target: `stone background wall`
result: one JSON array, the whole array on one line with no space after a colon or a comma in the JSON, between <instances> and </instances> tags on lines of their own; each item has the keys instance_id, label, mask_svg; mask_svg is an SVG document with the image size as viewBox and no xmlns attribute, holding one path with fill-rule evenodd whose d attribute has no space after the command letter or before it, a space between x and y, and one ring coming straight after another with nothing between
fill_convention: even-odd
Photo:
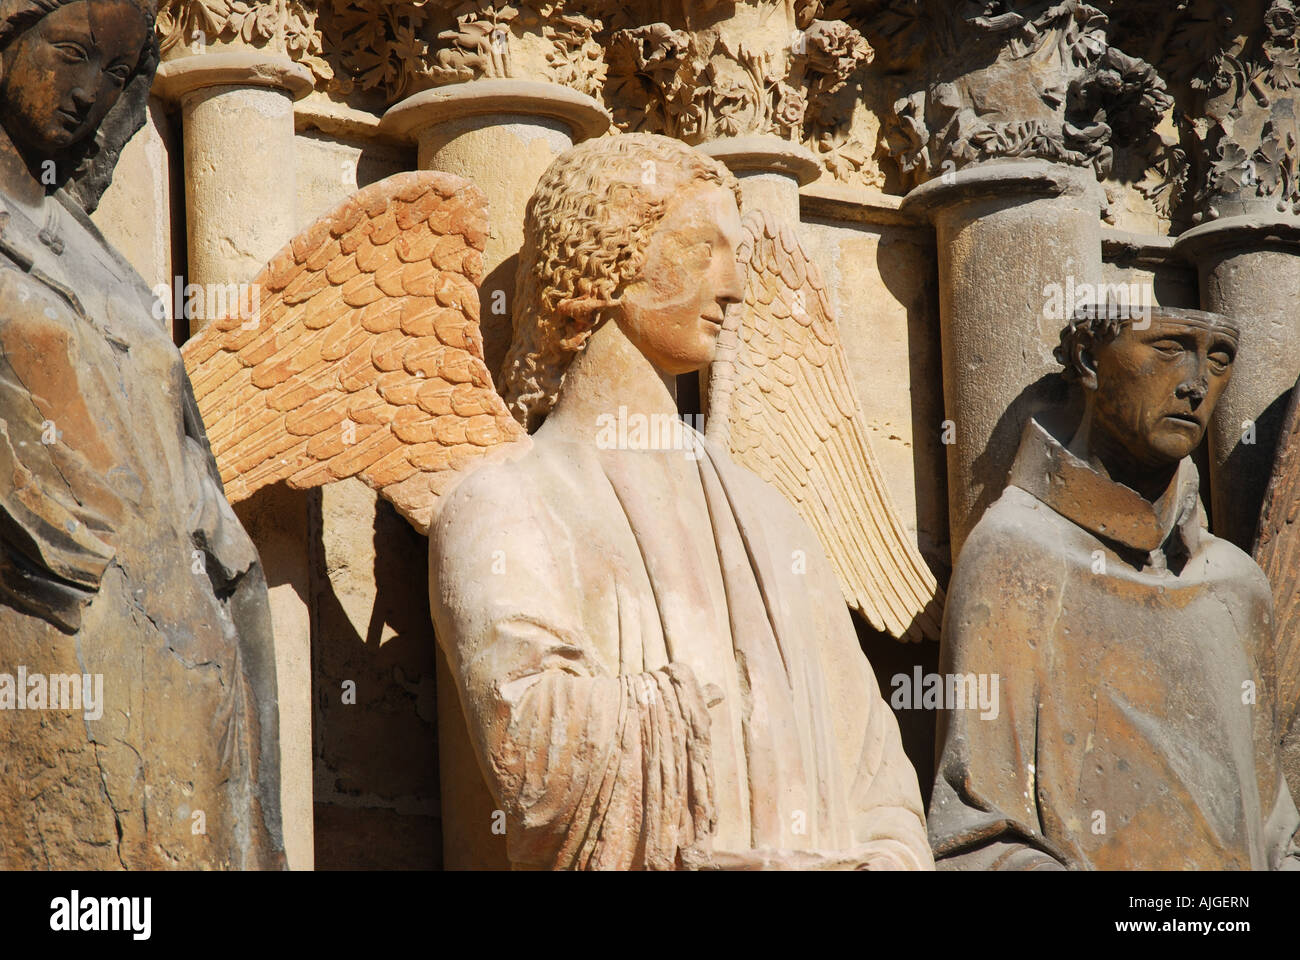
<instances>
[{"instance_id":1,"label":"stone background wall","mask_svg":"<svg viewBox=\"0 0 1300 960\"><path fill-rule=\"evenodd\" d=\"M1243 5L1230 29L1198 12L1203 5L773 1L606 3L283 0L227 6L172 0L158 20L164 60L147 124L129 145L94 220L152 285L249 281L276 248L365 184L417 166L470 174L490 194L492 235L484 300L497 288L510 295L524 202L549 159L573 139L642 128L722 151L739 174L788 188L803 240L828 281L874 446L894 502L927 561L944 583L969 506L949 496L969 481L959 454L941 442L945 412L982 399L963 393L962 357L943 356L968 319L993 353L1024 354L1029 370L1050 344L1019 342L997 320L1039 311L1035 276L1064 280L1067 268L1043 251L1060 240L1101 265L1093 280L1151 283L1157 303L1232 309L1205 287L1208 268L1170 237L1240 213L1282 224L1270 248L1292 251L1299 198L1283 0ZM438 755L443 728L460 719L451 691L440 684L428 611L424 540L358 480L310 492L268 489L238 507L263 556L273 590L289 861L296 868L462 866L470 861L503 863L503 840L485 824L456 824L457 792L475 791L472 757ZM935 238L945 190L968 191L991 164L1036 164L1032 178L1080 171L1097 189L1082 205L1079 236L1065 237L1036 214L989 268L1004 275L954 276ZM1245 403L1273 402L1300 374L1300 338L1235 374ZM1188 58L1194 41L1235 61L1270 68L1260 82L1275 85L1272 117L1237 92L1212 92L1224 58ZM903 644L859 624L887 697L889 676L937 664L937 643ZM900 714L912 761L928 794L934 715ZM754 135L785 146L768 151L770 169L739 168L729 145ZM1274 299L1293 332L1300 291L1293 252ZM483 311L490 361L508 340L508 318ZM1201 458L1206 477L1228 496L1227 455ZM1028 203L1022 186L1003 186L990 210ZM179 316L167 303L176 341L183 342L203 320ZM1000 413L1030 382L1005 382Z\"/></svg>"}]
</instances>

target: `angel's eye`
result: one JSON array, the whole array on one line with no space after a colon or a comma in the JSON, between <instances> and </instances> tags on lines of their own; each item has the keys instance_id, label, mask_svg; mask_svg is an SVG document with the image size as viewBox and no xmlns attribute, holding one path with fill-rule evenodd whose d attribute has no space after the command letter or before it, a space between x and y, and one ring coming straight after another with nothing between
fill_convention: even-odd
<instances>
[{"instance_id":1,"label":"angel's eye","mask_svg":"<svg viewBox=\"0 0 1300 960\"><path fill-rule=\"evenodd\" d=\"M1184 351L1182 345L1172 341L1161 341L1153 345L1156 350L1163 355L1169 357L1176 357L1181 355Z\"/></svg>"},{"instance_id":2,"label":"angel's eye","mask_svg":"<svg viewBox=\"0 0 1300 960\"><path fill-rule=\"evenodd\" d=\"M1233 357L1229 354L1225 352L1216 352L1209 355L1209 361L1216 372L1220 373L1224 372L1233 361Z\"/></svg>"},{"instance_id":3,"label":"angel's eye","mask_svg":"<svg viewBox=\"0 0 1300 960\"><path fill-rule=\"evenodd\" d=\"M130 75L130 69L124 65L118 65L107 71L107 75L119 86L125 84Z\"/></svg>"}]
</instances>

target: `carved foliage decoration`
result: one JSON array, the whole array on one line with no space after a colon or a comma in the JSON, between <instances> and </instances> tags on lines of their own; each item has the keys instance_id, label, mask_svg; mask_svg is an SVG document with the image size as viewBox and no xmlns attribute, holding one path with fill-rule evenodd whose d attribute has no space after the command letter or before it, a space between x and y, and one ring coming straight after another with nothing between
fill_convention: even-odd
<instances>
[{"instance_id":1,"label":"carved foliage decoration","mask_svg":"<svg viewBox=\"0 0 1300 960\"><path fill-rule=\"evenodd\" d=\"M1200 49L1201 57L1177 56L1170 70L1189 87L1189 130L1193 148L1194 201L1197 217L1216 217L1222 212L1263 211L1300 212L1300 178L1297 174L1298 109L1300 105L1300 10L1294 0L1274 0L1266 5L1182 0L1178 32L1169 50Z\"/></svg>"},{"instance_id":2,"label":"carved foliage decoration","mask_svg":"<svg viewBox=\"0 0 1300 960\"><path fill-rule=\"evenodd\" d=\"M608 44L609 79L604 91L617 125L624 130L662 133L695 143L714 138L759 133L807 143L835 175L846 179L866 164L870 152L861 142L852 140L847 130L854 105L852 81L872 58L872 50L859 32L844 21L816 19L822 4L798 4L788 30L767 31L767 44L741 28L727 29L724 23L686 30L662 21L614 30ZM782 4L759 4L760 14L771 18Z\"/></svg>"},{"instance_id":3,"label":"carved foliage decoration","mask_svg":"<svg viewBox=\"0 0 1300 960\"><path fill-rule=\"evenodd\" d=\"M334 80L334 70L325 58L322 48L322 35L317 23L318 12L315 0L167 0L162 0L155 25L163 58L170 59L187 53L200 54L211 44L240 44L257 48L268 47L283 53L310 69L320 84Z\"/></svg>"},{"instance_id":4,"label":"carved foliage decoration","mask_svg":"<svg viewBox=\"0 0 1300 960\"><path fill-rule=\"evenodd\" d=\"M883 149L912 181L921 182L947 170L994 158L1032 157L1092 168L1100 180L1112 174L1116 147L1137 148L1155 163L1162 143L1154 130L1173 103L1162 80L1150 65L1111 44L1107 14L1097 6L1077 0L983 0L956 4L942 0L873 0L861 22L869 40L881 55L880 69L898 92L882 133Z\"/></svg>"},{"instance_id":5,"label":"carved foliage decoration","mask_svg":"<svg viewBox=\"0 0 1300 960\"><path fill-rule=\"evenodd\" d=\"M166 0L157 24L166 59L203 51L210 43L265 47L285 54L311 68L319 89L338 96L360 95L359 105L376 110L428 87L485 78L514 77L544 80L575 89L607 103L622 130L664 133L694 143L717 137L764 133L807 144L838 180L880 183L869 143L876 133L859 125L863 73L874 54L860 32L844 20L850 6L842 0L776 0L615 3L608 0L322 0Z\"/></svg>"},{"instance_id":6,"label":"carved foliage decoration","mask_svg":"<svg viewBox=\"0 0 1300 960\"><path fill-rule=\"evenodd\" d=\"M594 95L604 80L605 65L597 35L603 21L566 8L566 0L505 3L498 0L368 0L362 4L352 0L165 0L156 24L165 58L202 53L209 44L234 44L276 50L311 68L319 88L344 96L356 90L373 93L389 104L426 87L481 78L519 76L529 73ZM537 70L521 70L516 62L534 52L539 50Z\"/></svg>"}]
</instances>

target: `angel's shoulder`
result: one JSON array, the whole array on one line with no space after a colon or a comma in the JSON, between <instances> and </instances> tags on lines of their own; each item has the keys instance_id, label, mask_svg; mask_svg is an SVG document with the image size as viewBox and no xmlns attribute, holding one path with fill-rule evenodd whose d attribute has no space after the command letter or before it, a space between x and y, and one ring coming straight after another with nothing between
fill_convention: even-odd
<instances>
[{"instance_id":1,"label":"angel's shoulder","mask_svg":"<svg viewBox=\"0 0 1300 960\"><path fill-rule=\"evenodd\" d=\"M544 516L554 512L552 505L572 493L571 469L566 471L563 452L554 450L552 444L540 443L533 439L516 455L475 466L444 495L430 536L447 537L463 530L475 532L488 523L497 528L540 524Z\"/></svg>"}]
</instances>

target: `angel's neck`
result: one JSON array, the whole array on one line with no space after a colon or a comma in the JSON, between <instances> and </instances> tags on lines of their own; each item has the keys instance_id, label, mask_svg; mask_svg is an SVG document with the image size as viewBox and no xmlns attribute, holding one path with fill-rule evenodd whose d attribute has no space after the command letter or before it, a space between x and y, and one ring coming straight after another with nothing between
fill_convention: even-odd
<instances>
[{"instance_id":1,"label":"angel's neck","mask_svg":"<svg viewBox=\"0 0 1300 960\"><path fill-rule=\"evenodd\" d=\"M595 438L607 416L618 417L620 406L628 413L676 415L674 377L660 373L624 335L615 322L605 323L591 335L584 350L572 361L568 369L556 404L547 417L542 429L560 431L573 438Z\"/></svg>"}]
</instances>

